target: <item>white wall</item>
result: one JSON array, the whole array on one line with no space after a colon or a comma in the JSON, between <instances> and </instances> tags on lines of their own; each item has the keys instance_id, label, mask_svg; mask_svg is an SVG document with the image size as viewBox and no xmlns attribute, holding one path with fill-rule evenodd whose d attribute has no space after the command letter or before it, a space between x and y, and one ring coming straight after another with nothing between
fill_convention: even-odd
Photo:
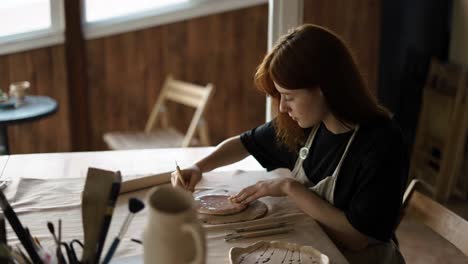
<instances>
[{"instance_id":1,"label":"white wall","mask_svg":"<svg viewBox=\"0 0 468 264\"><path fill-rule=\"evenodd\" d=\"M269 51L280 36L287 33L289 29L297 26L303 23L303 0L269 0L268 43L268 49ZM266 122L270 121L277 113L277 109L274 109L272 103L271 99L268 95L266 98Z\"/></svg>"}]
</instances>

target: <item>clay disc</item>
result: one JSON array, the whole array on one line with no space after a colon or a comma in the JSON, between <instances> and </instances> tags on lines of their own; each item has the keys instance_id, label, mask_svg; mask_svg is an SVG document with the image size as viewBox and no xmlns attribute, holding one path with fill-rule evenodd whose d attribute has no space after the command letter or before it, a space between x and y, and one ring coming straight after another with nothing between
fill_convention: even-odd
<instances>
[{"instance_id":1,"label":"clay disc","mask_svg":"<svg viewBox=\"0 0 468 264\"><path fill-rule=\"evenodd\" d=\"M228 195L205 195L199 197L195 199L198 203L198 207L197 211L201 214L220 215L227 215L239 213L248 207L247 205L236 203L231 202Z\"/></svg>"},{"instance_id":2,"label":"clay disc","mask_svg":"<svg viewBox=\"0 0 468 264\"><path fill-rule=\"evenodd\" d=\"M223 224L241 222L254 220L262 217L266 215L268 211L268 207L262 202L257 200L253 202L244 210L238 213L229 215L220 215L198 214L199 220L203 223L212 225Z\"/></svg>"}]
</instances>

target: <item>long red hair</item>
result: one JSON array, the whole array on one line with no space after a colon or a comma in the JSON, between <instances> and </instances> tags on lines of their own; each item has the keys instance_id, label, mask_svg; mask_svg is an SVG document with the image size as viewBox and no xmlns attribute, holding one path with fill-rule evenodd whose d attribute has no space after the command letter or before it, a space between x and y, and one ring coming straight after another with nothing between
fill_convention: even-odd
<instances>
[{"instance_id":1,"label":"long red hair","mask_svg":"<svg viewBox=\"0 0 468 264\"><path fill-rule=\"evenodd\" d=\"M330 111L335 117L344 124L358 124L379 116L390 118L390 114L388 110L378 104L376 97L371 93L364 80L350 51L339 36L329 30L322 27L310 24L305 24L294 29L280 38L258 67L255 76L255 83L258 89L271 96L274 107L279 107L280 95L274 86L274 82L287 89L320 88ZM304 143L305 137L303 129L285 113L279 112L274 123L276 129L277 137L290 149L296 151Z\"/></svg>"}]
</instances>

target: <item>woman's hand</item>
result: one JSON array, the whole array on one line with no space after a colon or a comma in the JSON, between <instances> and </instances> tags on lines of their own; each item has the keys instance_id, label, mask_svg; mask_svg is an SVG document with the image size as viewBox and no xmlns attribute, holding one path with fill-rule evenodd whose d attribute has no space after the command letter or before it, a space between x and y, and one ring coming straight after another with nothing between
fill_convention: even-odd
<instances>
[{"instance_id":1,"label":"woman's hand","mask_svg":"<svg viewBox=\"0 0 468 264\"><path fill-rule=\"evenodd\" d=\"M194 165L186 169L180 170L183 181L182 183L180 179L177 171L172 172L171 175L171 182L174 187L178 186L190 191L193 192L196 184L200 181L202 177L202 173L198 166Z\"/></svg>"},{"instance_id":2,"label":"woman's hand","mask_svg":"<svg viewBox=\"0 0 468 264\"><path fill-rule=\"evenodd\" d=\"M291 184L298 183L294 179L290 178L279 178L281 179L268 180L264 181L260 181L255 184L245 188L235 195L230 198L233 202L245 204L248 204L262 197L269 196L273 196L277 197L280 196L286 196Z\"/></svg>"}]
</instances>

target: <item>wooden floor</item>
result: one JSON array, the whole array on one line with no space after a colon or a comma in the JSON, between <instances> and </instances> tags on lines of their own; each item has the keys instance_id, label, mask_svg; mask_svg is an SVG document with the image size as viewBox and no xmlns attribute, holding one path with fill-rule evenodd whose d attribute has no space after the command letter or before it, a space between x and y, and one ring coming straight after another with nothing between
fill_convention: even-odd
<instances>
[{"instance_id":1,"label":"wooden floor","mask_svg":"<svg viewBox=\"0 0 468 264\"><path fill-rule=\"evenodd\" d=\"M468 264L468 258L463 255L458 249L427 227L408 217L404 219L397 230L397 235L400 245L400 249L408 264L416 263L425 264L439 263L450 264ZM463 201L459 199L453 199L446 205L454 212L468 220L468 201Z\"/></svg>"}]
</instances>

